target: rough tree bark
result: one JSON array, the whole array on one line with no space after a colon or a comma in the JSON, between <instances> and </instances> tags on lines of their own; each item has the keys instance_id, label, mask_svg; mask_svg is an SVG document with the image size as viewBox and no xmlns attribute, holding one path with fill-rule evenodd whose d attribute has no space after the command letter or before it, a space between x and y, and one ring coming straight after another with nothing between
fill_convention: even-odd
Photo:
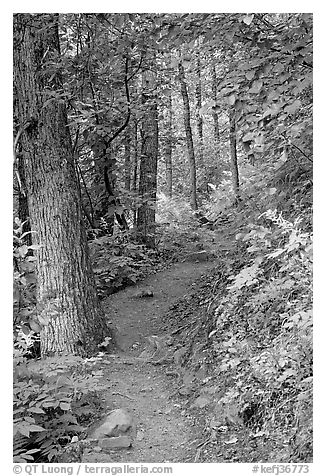
<instances>
[{"instance_id":1,"label":"rough tree bark","mask_svg":"<svg viewBox=\"0 0 326 476\"><path fill-rule=\"evenodd\" d=\"M190 204L193 209L196 210L198 209L197 197L196 170L196 163L193 143L193 139L190 119L191 119L190 113L190 109L188 93L184 69L182 62L180 61L178 65L180 86L181 86L181 91L184 107L184 123L186 135L186 139L188 152L188 157L190 173Z\"/></svg>"},{"instance_id":2,"label":"rough tree bark","mask_svg":"<svg viewBox=\"0 0 326 476\"><path fill-rule=\"evenodd\" d=\"M229 131L230 149L231 163L232 179L234 195L235 199L234 200L236 205L238 202L240 197L239 176L238 163L237 159L236 134L236 112L234 108L230 108L229 111L230 133Z\"/></svg>"},{"instance_id":3,"label":"rough tree bark","mask_svg":"<svg viewBox=\"0 0 326 476\"><path fill-rule=\"evenodd\" d=\"M97 345L111 335L98 300L82 218L80 192L74 164L74 159L65 106L61 99L62 83L59 71L53 68L59 58L58 14L14 14L14 77L17 96L19 123L26 127L21 137L28 193L28 201L32 230L37 231L33 236L33 243L40 245L37 255L37 300L38 320L41 325L41 355L69 353L84 355L90 354L98 350Z\"/></svg>"},{"instance_id":4,"label":"rough tree bark","mask_svg":"<svg viewBox=\"0 0 326 476\"><path fill-rule=\"evenodd\" d=\"M139 189L139 194L142 200L142 203L138 210L137 217L137 231L146 245L150 247L155 247L155 211L154 207L156 202L157 182L158 137L158 120L157 103L155 63L154 60L149 58L149 53L147 53L148 64L148 68L143 70L142 77L142 96L143 112L141 134L141 149L140 166Z\"/></svg>"}]
</instances>

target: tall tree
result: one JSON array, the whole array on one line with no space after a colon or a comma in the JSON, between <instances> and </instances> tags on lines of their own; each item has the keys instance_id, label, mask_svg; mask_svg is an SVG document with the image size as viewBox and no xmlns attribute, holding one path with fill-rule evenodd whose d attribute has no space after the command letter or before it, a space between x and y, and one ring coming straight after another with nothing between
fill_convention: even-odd
<instances>
[{"instance_id":1,"label":"tall tree","mask_svg":"<svg viewBox=\"0 0 326 476\"><path fill-rule=\"evenodd\" d=\"M216 149L216 154L218 160L220 157L220 140L219 119L217 101L217 79L215 66L214 62L211 66L211 83L212 99L214 104L212 109L214 125L214 138Z\"/></svg>"},{"instance_id":2,"label":"tall tree","mask_svg":"<svg viewBox=\"0 0 326 476\"><path fill-rule=\"evenodd\" d=\"M170 88L167 93L167 108L166 115L167 113L166 124L166 129L165 146L164 155L165 159L166 175L166 191L167 195L171 198L173 189L172 174L172 153L173 147L172 143L173 135L173 120L172 97L172 92Z\"/></svg>"},{"instance_id":3,"label":"tall tree","mask_svg":"<svg viewBox=\"0 0 326 476\"><path fill-rule=\"evenodd\" d=\"M131 191L133 192L136 202L136 196L138 188L138 161L139 163L138 156L138 150L139 146L138 135L138 124L136 119L134 120L133 135L133 146L134 150L132 170L132 174ZM137 207L135 203L134 202L133 211L133 226L136 227L137 223Z\"/></svg>"},{"instance_id":4,"label":"tall tree","mask_svg":"<svg viewBox=\"0 0 326 476\"><path fill-rule=\"evenodd\" d=\"M180 87L181 85L181 93L183 101L184 111L184 125L186 134L186 138L188 153L188 157L190 173L190 204L193 209L198 210L197 195L196 170L196 162L194 150L193 139L191 125L191 120L189 99L187 86L185 76L184 66L180 60L178 64Z\"/></svg>"},{"instance_id":5,"label":"tall tree","mask_svg":"<svg viewBox=\"0 0 326 476\"><path fill-rule=\"evenodd\" d=\"M239 175L237 155L237 150L236 127L236 113L235 108L231 106L229 110L229 119L230 127L229 132L230 150L231 164L232 180L234 195L234 200L236 204L239 200L240 196L239 179Z\"/></svg>"},{"instance_id":6,"label":"tall tree","mask_svg":"<svg viewBox=\"0 0 326 476\"><path fill-rule=\"evenodd\" d=\"M130 191L131 185L131 142L130 131L129 127L127 127L125 132L124 143L124 170L125 174L124 181L124 186L127 191Z\"/></svg>"},{"instance_id":7,"label":"tall tree","mask_svg":"<svg viewBox=\"0 0 326 476\"><path fill-rule=\"evenodd\" d=\"M202 107L202 92L201 69L201 64L199 52L197 52L196 63L196 86L195 90L196 102L196 120L198 139L198 155L199 163L203 166L203 154L204 156L203 149L203 121L201 109Z\"/></svg>"},{"instance_id":8,"label":"tall tree","mask_svg":"<svg viewBox=\"0 0 326 476\"><path fill-rule=\"evenodd\" d=\"M59 14L15 14L14 19L14 79L17 98L18 121L23 131L21 138L28 193L28 202L34 243L39 246L37 253L37 318L41 328L41 352L43 356L63 353L88 354L97 350L97 345L110 335L105 316L98 301L82 217L80 193L76 172L72 147L63 97L62 81L58 64L60 53L58 26Z\"/></svg>"},{"instance_id":9,"label":"tall tree","mask_svg":"<svg viewBox=\"0 0 326 476\"><path fill-rule=\"evenodd\" d=\"M142 114L141 137L140 178L139 176L139 194L142 200L142 203L138 210L137 217L137 230L146 244L151 247L155 246L155 207L157 188L157 170L158 148L158 124L157 101L156 66L155 59L149 56L154 53L148 50L146 54L147 64L142 73L142 101L143 109Z\"/></svg>"}]
</instances>

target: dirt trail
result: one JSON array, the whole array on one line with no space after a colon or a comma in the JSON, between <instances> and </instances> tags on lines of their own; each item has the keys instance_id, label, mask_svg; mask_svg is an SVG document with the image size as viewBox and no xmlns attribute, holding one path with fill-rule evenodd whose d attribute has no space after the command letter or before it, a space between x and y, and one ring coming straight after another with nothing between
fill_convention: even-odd
<instances>
[{"instance_id":1,"label":"dirt trail","mask_svg":"<svg viewBox=\"0 0 326 476\"><path fill-rule=\"evenodd\" d=\"M108 454L101 453L84 455L83 462L177 462L194 461L194 451L190 443L198 436L191 420L185 416L177 400L171 399L172 376L167 375L165 366L156 366L138 357L148 346L147 336L164 334L161 318L172 304L190 290L193 283L215 265L213 261L201 263L183 263L174 265L171 269L162 271L150 277L138 285L124 290L108 298L103 304L111 320L118 329L117 340L120 350L116 354L108 356L105 374L108 384L106 398L108 409L124 408L131 412L136 422L136 433L132 448L112 451ZM153 292L153 297L135 297L149 287Z\"/></svg>"}]
</instances>

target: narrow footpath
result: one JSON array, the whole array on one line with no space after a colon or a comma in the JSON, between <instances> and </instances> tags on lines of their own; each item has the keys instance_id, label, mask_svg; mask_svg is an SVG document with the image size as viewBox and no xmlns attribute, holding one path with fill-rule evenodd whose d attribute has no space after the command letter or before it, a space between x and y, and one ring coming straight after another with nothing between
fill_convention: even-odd
<instances>
[{"instance_id":1,"label":"narrow footpath","mask_svg":"<svg viewBox=\"0 0 326 476\"><path fill-rule=\"evenodd\" d=\"M169 337L165 334L161 318L175 302L189 292L194 284L217 263L212 260L199 263L179 263L168 269L151 276L134 287L130 287L107 298L102 304L116 329L118 350L115 354L109 355L105 364L105 377L108 386L105 397L108 410L120 408L126 409L134 419L133 447L112 450L107 454L100 452L86 452L83 457L83 462L103 463L108 462L142 462L146 463L181 462L194 462L195 452L192 444L198 437L194 423L185 413L178 401L177 396L173 397L175 381L163 365L153 365L153 361L163 359Z\"/></svg>"}]
</instances>

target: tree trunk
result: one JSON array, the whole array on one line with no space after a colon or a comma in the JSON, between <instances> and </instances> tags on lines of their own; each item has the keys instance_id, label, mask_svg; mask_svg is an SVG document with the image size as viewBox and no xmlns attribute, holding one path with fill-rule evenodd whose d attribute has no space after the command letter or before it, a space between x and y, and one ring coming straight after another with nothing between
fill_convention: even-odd
<instances>
[{"instance_id":1,"label":"tree trunk","mask_svg":"<svg viewBox=\"0 0 326 476\"><path fill-rule=\"evenodd\" d=\"M173 118L172 101L172 93L169 89L168 96L167 118L166 127L165 149L165 153L166 177L166 190L168 197L172 198L172 150L172 139L173 133L172 122Z\"/></svg>"},{"instance_id":2,"label":"tree trunk","mask_svg":"<svg viewBox=\"0 0 326 476\"><path fill-rule=\"evenodd\" d=\"M86 355L98 351L97 345L111 335L98 300L82 218L80 192L74 162L71 140L67 122L66 109L61 97L62 85L59 69L53 69L59 58L58 14L14 14L14 76L17 95L19 123L27 125L21 139L24 152L24 160L30 217L34 243L41 246L37 252L37 301L38 321L41 326L41 355L49 355L67 353Z\"/></svg>"},{"instance_id":3,"label":"tree trunk","mask_svg":"<svg viewBox=\"0 0 326 476\"><path fill-rule=\"evenodd\" d=\"M156 67L155 63L151 60L150 69L143 70L142 79L142 97L143 111L141 137L140 178L139 181L139 194L142 200L142 203L138 210L137 219L137 231L146 245L153 248L155 247L155 207L157 187L157 170L158 148L158 122L156 88L156 73L154 72Z\"/></svg>"},{"instance_id":4,"label":"tree trunk","mask_svg":"<svg viewBox=\"0 0 326 476\"><path fill-rule=\"evenodd\" d=\"M230 131L229 135L230 145L231 167L232 175L233 188L235 200L235 204L237 204L239 200L240 196L239 181L239 174L237 157L236 138L236 114L234 108L230 108L229 113Z\"/></svg>"},{"instance_id":5,"label":"tree trunk","mask_svg":"<svg viewBox=\"0 0 326 476\"><path fill-rule=\"evenodd\" d=\"M138 134L138 125L136 120L135 118L134 127L134 158L133 162L132 181L132 189L131 189L134 195L133 217L133 226L136 227L137 223L137 211L136 196L138 188Z\"/></svg>"},{"instance_id":6,"label":"tree trunk","mask_svg":"<svg viewBox=\"0 0 326 476\"><path fill-rule=\"evenodd\" d=\"M21 182L22 189L19 190L18 203L18 216L23 224L22 229L23 234L27 233L24 239L24 243L28 246L32 245L32 237L30 224L29 213L28 201L26 183L24 161L22 152L19 159L18 168L19 177Z\"/></svg>"},{"instance_id":7,"label":"tree trunk","mask_svg":"<svg viewBox=\"0 0 326 476\"><path fill-rule=\"evenodd\" d=\"M190 173L190 194L191 192L190 204L193 209L196 210L198 209L197 199L196 168L196 163L194 151L193 141L190 118L190 108L187 87L185 79L185 75L184 68L180 61L178 66L179 72L179 78L181 87L181 91L184 107L184 123L186 135Z\"/></svg>"},{"instance_id":8,"label":"tree trunk","mask_svg":"<svg viewBox=\"0 0 326 476\"><path fill-rule=\"evenodd\" d=\"M124 183L125 189L130 192L131 186L131 147L130 142L131 142L129 125L125 131L124 144L124 173L125 171Z\"/></svg>"},{"instance_id":9,"label":"tree trunk","mask_svg":"<svg viewBox=\"0 0 326 476\"><path fill-rule=\"evenodd\" d=\"M25 174L24 155L21 145L20 137L23 132L23 128L16 127L14 123L15 136L14 141L14 169L15 173L14 182L14 187L17 182L18 200L18 217L22 224L22 234L26 234L23 239L24 244L28 246L32 245L32 241L29 215L27 191ZM18 96L14 90L14 121L18 121L18 113L16 96Z\"/></svg>"},{"instance_id":10,"label":"tree trunk","mask_svg":"<svg viewBox=\"0 0 326 476\"><path fill-rule=\"evenodd\" d=\"M212 64L211 69L211 79L212 95L212 99L215 103L212 109L213 113L214 129L214 138L216 149L217 159L221 158L220 157L220 141L219 120L218 114L217 99L217 80L215 66L216 65Z\"/></svg>"},{"instance_id":11,"label":"tree trunk","mask_svg":"<svg viewBox=\"0 0 326 476\"><path fill-rule=\"evenodd\" d=\"M202 96L201 73L201 66L199 52L196 59L196 77L197 77L195 93L196 99L196 119L198 139L198 153L199 163L202 167L203 165L203 121L201 113L202 103Z\"/></svg>"},{"instance_id":12,"label":"tree trunk","mask_svg":"<svg viewBox=\"0 0 326 476\"><path fill-rule=\"evenodd\" d=\"M87 138L88 144L93 153L95 165L94 170L94 180L97 185L97 196L95 201L96 205L95 210L95 217L96 227L102 230L103 234L112 235L114 231L114 215L115 211L114 196L114 185L110 178L113 174L114 165L115 165L110 156L110 149L104 137L96 132L96 128L92 133L87 134Z\"/></svg>"}]
</instances>

